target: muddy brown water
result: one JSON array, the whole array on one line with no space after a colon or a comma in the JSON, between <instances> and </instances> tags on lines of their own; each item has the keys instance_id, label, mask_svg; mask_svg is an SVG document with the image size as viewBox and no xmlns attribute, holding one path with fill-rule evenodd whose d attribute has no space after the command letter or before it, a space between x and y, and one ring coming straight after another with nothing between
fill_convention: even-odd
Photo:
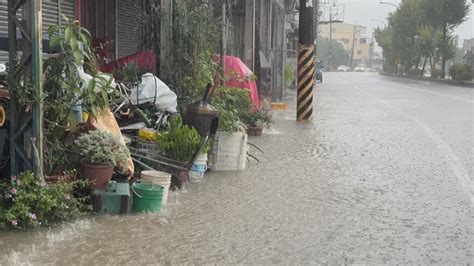
<instances>
[{"instance_id":1,"label":"muddy brown water","mask_svg":"<svg viewBox=\"0 0 474 266\"><path fill-rule=\"evenodd\" d=\"M170 194L169 204L162 213L121 216L103 216L84 219L55 228L20 232L0 232L0 265L32 264L83 265L162 264L348 264L356 263L373 264L439 264L444 265L473 263L474 218L469 189L456 177L465 171L471 179L472 165L466 157L472 149L472 119L452 120L449 127L460 126L456 143L444 137L443 124L428 124L421 114L434 108L433 104L447 104L452 100L405 89L402 93L392 82L373 75L358 76L344 73L325 75L325 83L318 88L314 123L298 124L294 123L294 105L291 99L289 111L275 113L277 123L261 137L249 139L267 152L263 155L253 150L262 162L252 164L245 172L209 173L201 183L187 185L185 190ZM455 157L447 157L437 143L438 139L429 136L416 121L428 126L447 143ZM473 106L459 102L454 112L466 112ZM410 104L418 96L419 105ZM384 104L376 99L382 99L390 104ZM471 128L465 128L466 120ZM362 89L354 88L358 83Z\"/></svg>"}]
</instances>

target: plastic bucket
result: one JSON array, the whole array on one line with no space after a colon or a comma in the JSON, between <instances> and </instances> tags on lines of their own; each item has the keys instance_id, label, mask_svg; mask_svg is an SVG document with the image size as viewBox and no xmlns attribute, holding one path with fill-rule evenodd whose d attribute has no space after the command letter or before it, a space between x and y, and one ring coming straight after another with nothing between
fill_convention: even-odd
<instances>
[{"instance_id":1,"label":"plastic bucket","mask_svg":"<svg viewBox=\"0 0 474 266\"><path fill-rule=\"evenodd\" d=\"M132 186L133 196L133 210L136 212L158 212L162 209L162 204L164 191L164 187L159 185L146 183L137 183Z\"/></svg>"},{"instance_id":2,"label":"plastic bucket","mask_svg":"<svg viewBox=\"0 0 474 266\"><path fill-rule=\"evenodd\" d=\"M208 159L207 154L203 154L199 155L189 172L189 175L190 181L199 181L204 178L204 175L207 170L207 163Z\"/></svg>"},{"instance_id":3,"label":"plastic bucket","mask_svg":"<svg viewBox=\"0 0 474 266\"><path fill-rule=\"evenodd\" d=\"M150 170L152 171L142 171L141 174L141 183L145 183L159 185L164 187L163 200L162 204L165 205L167 204L168 195L171 182L171 174L164 172Z\"/></svg>"}]
</instances>

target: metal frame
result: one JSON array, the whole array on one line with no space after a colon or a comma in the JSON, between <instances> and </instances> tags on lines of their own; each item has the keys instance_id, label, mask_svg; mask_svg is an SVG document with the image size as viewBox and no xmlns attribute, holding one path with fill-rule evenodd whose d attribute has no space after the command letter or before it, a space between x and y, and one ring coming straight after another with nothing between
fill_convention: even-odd
<instances>
[{"instance_id":1,"label":"metal frame","mask_svg":"<svg viewBox=\"0 0 474 266\"><path fill-rule=\"evenodd\" d=\"M29 84L33 85L35 92L35 99L43 99L42 76L42 0L8 0L9 67L8 78L8 83L10 95L10 108L9 112L10 128L10 134L9 138L10 146L10 174L13 175L24 169L31 169L37 174L41 176L43 173L43 103L40 101L35 101L31 103L32 111L28 112L20 108L17 99L16 94L25 84ZM20 62L18 62L19 52L17 30L21 33L22 55ZM18 15L20 8L22 11L22 21L19 20Z\"/></svg>"}]
</instances>

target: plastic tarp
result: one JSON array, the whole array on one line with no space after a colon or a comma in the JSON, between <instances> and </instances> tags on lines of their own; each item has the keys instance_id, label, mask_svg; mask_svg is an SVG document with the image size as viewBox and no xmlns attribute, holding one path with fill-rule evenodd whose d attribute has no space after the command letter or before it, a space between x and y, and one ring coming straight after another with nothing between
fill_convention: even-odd
<instances>
[{"instance_id":1,"label":"plastic tarp","mask_svg":"<svg viewBox=\"0 0 474 266\"><path fill-rule=\"evenodd\" d=\"M177 96L167 85L154 75L151 73L147 73L142 76L142 81L137 87L133 88L130 96L130 100L133 105L137 105L147 103L154 103L157 109L161 111L167 111L171 113L177 113Z\"/></svg>"},{"instance_id":2,"label":"plastic tarp","mask_svg":"<svg viewBox=\"0 0 474 266\"><path fill-rule=\"evenodd\" d=\"M255 79L253 80L248 79L254 74L245 64L239 57L229 56L225 56L224 60L225 60L226 77L227 81L225 85L229 87L236 87L240 88L245 89L250 92L251 101L256 109L260 109L260 104L259 95Z\"/></svg>"},{"instance_id":3,"label":"plastic tarp","mask_svg":"<svg viewBox=\"0 0 474 266\"><path fill-rule=\"evenodd\" d=\"M125 145L125 140L121 133L120 129L116 120L112 112L108 109L104 109L97 113L95 117L89 117L88 123L93 126L94 129L103 130L109 132L119 139L122 144ZM130 176L134 173L134 164L130 156L128 160L121 165L116 166L125 173Z\"/></svg>"}]
</instances>

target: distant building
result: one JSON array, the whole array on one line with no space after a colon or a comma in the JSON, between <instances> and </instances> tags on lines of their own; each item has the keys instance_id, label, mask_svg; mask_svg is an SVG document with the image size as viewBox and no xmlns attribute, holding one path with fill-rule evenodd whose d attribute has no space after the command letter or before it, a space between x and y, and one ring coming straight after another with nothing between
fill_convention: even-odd
<instances>
[{"instance_id":1,"label":"distant building","mask_svg":"<svg viewBox=\"0 0 474 266\"><path fill-rule=\"evenodd\" d=\"M471 50L474 46L474 38L470 38L472 39L464 39L462 49L463 53L465 53Z\"/></svg>"},{"instance_id":2,"label":"distant building","mask_svg":"<svg viewBox=\"0 0 474 266\"><path fill-rule=\"evenodd\" d=\"M319 31L319 37L324 38L330 39L330 37L334 40L341 44L347 52L351 55L353 47L354 64L366 63L370 61L371 42L370 38L366 36L366 26L357 25L346 23L332 23L332 36L330 36L330 26L329 24L320 25ZM353 46L353 42L355 42L354 46Z\"/></svg>"}]
</instances>

